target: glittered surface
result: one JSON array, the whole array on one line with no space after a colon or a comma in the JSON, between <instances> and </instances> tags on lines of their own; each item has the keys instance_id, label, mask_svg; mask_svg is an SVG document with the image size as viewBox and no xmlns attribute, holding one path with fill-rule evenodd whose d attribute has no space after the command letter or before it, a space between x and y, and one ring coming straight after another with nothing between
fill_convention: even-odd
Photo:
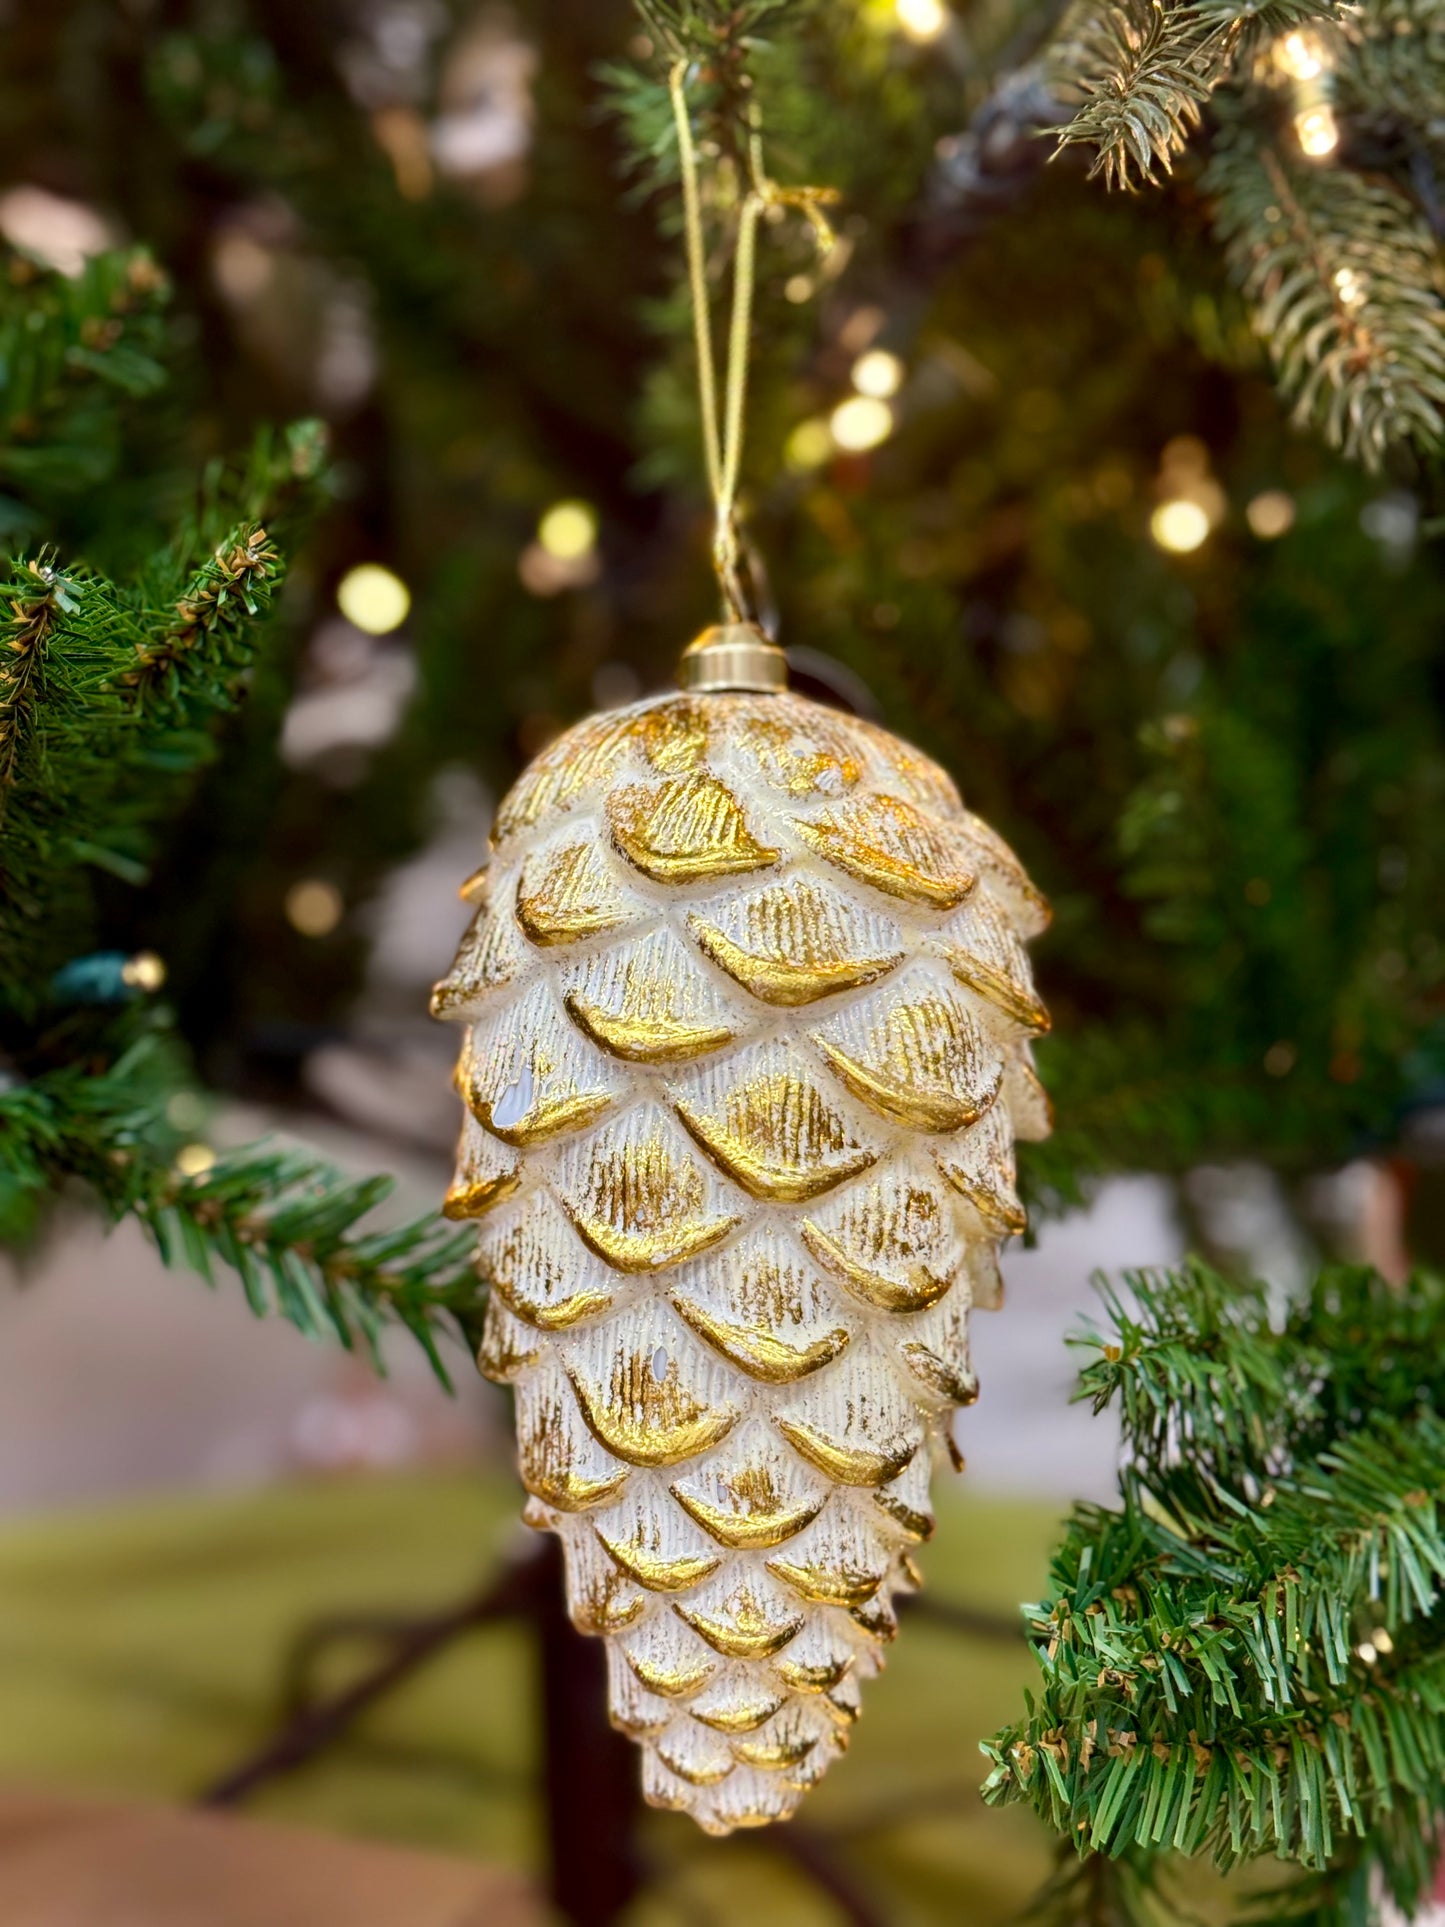
<instances>
[{"instance_id":1,"label":"glittered surface","mask_svg":"<svg viewBox=\"0 0 1445 1927\"><path fill-rule=\"evenodd\" d=\"M1048 1131L1047 1103L1029 1062L1030 1038L1046 1025L1022 945L1048 914L1018 864L935 765L885 732L790 694L665 697L584 722L542 753L499 807L491 865L469 889L481 906L434 1008L465 1027L456 1083L467 1113L448 1213L479 1220L479 1269L493 1285L481 1363L513 1389L527 1522L563 1538L574 1623L607 1639L613 1721L641 1743L645 1797L721 1833L787 1816L852 1740L864 1683L882 1670L898 1631L897 1602L920 1582L916 1550L933 1532L930 1472L948 1461L952 1410L973 1400L969 1306L997 1301L997 1243L1021 1228L1012 1145Z\"/></svg>"}]
</instances>

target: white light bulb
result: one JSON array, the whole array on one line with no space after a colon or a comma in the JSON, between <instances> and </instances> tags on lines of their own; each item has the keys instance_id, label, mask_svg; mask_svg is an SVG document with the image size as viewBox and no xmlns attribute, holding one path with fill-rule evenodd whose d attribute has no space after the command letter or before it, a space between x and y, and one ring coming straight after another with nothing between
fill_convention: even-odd
<instances>
[{"instance_id":1,"label":"white light bulb","mask_svg":"<svg viewBox=\"0 0 1445 1927\"><path fill-rule=\"evenodd\" d=\"M941 0L895 0L895 9L899 24L910 38L922 42L933 40L943 32L948 23L949 15Z\"/></svg>"},{"instance_id":2,"label":"white light bulb","mask_svg":"<svg viewBox=\"0 0 1445 1927\"><path fill-rule=\"evenodd\" d=\"M894 425L893 413L886 401L865 395L856 395L839 404L831 415L829 425L833 439L839 448L852 452L864 452L877 446L887 439Z\"/></svg>"},{"instance_id":3,"label":"white light bulb","mask_svg":"<svg viewBox=\"0 0 1445 1927\"><path fill-rule=\"evenodd\" d=\"M596 545L598 525L596 512L586 502L569 500L556 503L541 517L538 526L538 541L549 556L561 561L576 561L589 554Z\"/></svg>"},{"instance_id":4,"label":"white light bulb","mask_svg":"<svg viewBox=\"0 0 1445 1927\"><path fill-rule=\"evenodd\" d=\"M1295 130L1302 151L1311 158L1321 158L1333 152L1339 142L1339 132L1333 111L1329 105L1322 103L1300 112L1295 118Z\"/></svg>"},{"instance_id":5,"label":"white light bulb","mask_svg":"<svg viewBox=\"0 0 1445 1927\"><path fill-rule=\"evenodd\" d=\"M1321 45L1315 37L1297 29L1284 36L1274 49L1276 63L1285 73L1297 80L1308 80L1316 78L1324 71L1325 62Z\"/></svg>"},{"instance_id":6,"label":"white light bulb","mask_svg":"<svg viewBox=\"0 0 1445 1927\"><path fill-rule=\"evenodd\" d=\"M336 593L338 605L343 615L357 628L370 635L383 635L395 629L405 620L411 605L411 595L406 585L393 571L377 563L364 563L351 568L339 582Z\"/></svg>"},{"instance_id":7,"label":"white light bulb","mask_svg":"<svg viewBox=\"0 0 1445 1927\"><path fill-rule=\"evenodd\" d=\"M1151 536L1160 547L1175 553L1186 553L1198 549L1209 533L1210 521L1205 509L1195 502L1182 497L1161 504L1153 513L1150 524Z\"/></svg>"},{"instance_id":8,"label":"white light bulb","mask_svg":"<svg viewBox=\"0 0 1445 1927\"><path fill-rule=\"evenodd\" d=\"M862 395L878 399L887 399L898 392L904 378L904 367L900 358L884 349L872 349L859 356L852 366L851 377L854 387Z\"/></svg>"}]
</instances>

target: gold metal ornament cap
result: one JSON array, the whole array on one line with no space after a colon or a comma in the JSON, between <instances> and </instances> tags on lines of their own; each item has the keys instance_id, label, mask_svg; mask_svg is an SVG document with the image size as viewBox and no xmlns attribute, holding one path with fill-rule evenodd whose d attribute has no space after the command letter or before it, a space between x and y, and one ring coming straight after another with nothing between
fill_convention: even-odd
<instances>
[{"instance_id":1,"label":"gold metal ornament cap","mask_svg":"<svg viewBox=\"0 0 1445 1927\"><path fill-rule=\"evenodd\" d=\"M786 690L788 681L786 655L756 624L741 622L709 626L686 648L678 666L677 683L683 691L702 694L732 691L776 693Z\"/></svg>"}]
</instances>

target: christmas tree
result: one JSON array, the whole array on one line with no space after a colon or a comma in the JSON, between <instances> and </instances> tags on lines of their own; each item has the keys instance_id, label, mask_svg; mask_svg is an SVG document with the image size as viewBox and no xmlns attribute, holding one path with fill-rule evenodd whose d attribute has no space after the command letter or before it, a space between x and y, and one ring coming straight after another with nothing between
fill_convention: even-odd
<instances>
[{"instance_id":1,"label":"christmas tree","mask_svg":"<svg viewBox=\"0 0 1445 1927\"><path fill-rule=\"evenodd\" d=\"M140 1220L168 1260L242 1289L255 1311L362 1348L400 1321L445 1374L479 1339L486 1299L468 1229L437 1218L375 1231L368 1216L386 1188L273 1144L213 1155L205 1131L215 1095L314 1102L313 1052L344 1029L368 964L364 905L433 831L452 781L498 793L566 721L665 682L681 644L712 615L674 85L704 169L705 272L719 300L765 136L743 500L754 600L811 688L872 712L949 767L1056 907L1036 963L1055 1026L1039 1060L1057 1123L1019 1168L1036 1221L1121 1170L1171 1177L1205 1259L1111 1299L1081 1389L1122 1411L1127 1453L1117 1506L1077 1511L1029 1624L1042 1667L1037 1701L989 1745L988 1799L1028 1801L1066 1843L1052 1906L1061 1920L1170 1918L1173 1865L1278 1858L1264 1918L1365 1922L1384 1891L1409 1910L1429 1888L1445 1806L1440 1282L1337 1265L1308 1181L1361 1152L1418 1161L1410 1129L1445 1084L1441 501L1445 373L1437 180L1445 26L1429 4L942 5L940 0L565 0L553 6L184 4L148 12L74 0L11 22L3 77L12 190L0 201L5 652L0 659L0 1230L21 1246L76 1180L99 1210ZM1268 1168L1319 1265L1289 1294L1232 1275L1190 1171L1240 1158ZM1424 1183L1408 1228L1419 1259L1440 1255Z\"/></svg>"}]
</instances>

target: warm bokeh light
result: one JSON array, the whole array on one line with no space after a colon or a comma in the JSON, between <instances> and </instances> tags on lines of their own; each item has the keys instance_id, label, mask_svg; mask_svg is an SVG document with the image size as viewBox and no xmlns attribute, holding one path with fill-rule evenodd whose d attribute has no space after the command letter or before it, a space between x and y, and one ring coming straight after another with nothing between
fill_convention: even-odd
<instances>
[{"instance_id":1,"label":"warm bokeh light","mask_svg":"<svg viewBox=\"0 0 1445 1927\"><path fill-rule=\"evenodd\" d=\"M371 635L383 635L395 630L405 619L411 607L411 596L406 584L391 570L378 563L363 563L347 571L338 584L336 598L342 614L357 628Z\"/></svg>"},{"instance_id":2,"label":"warm bokeh light","mask_svg":"<svg viewBox=\"0 0 1445 1927\"><path fill-rule=\"evenodd\" d=\"M344 914L344 899L334 884L324 879L306 878L292 885L285 897L285 913L288 921L300 934L310 937L323 937L334 930Z\"/></svg>"},{"instance_id":3,"label":"warm bokeh light","mask_svg":"<svg viewBox=\"0 0 1445 1927\"><path fill-rule=\"evenodd\" d=\"M949 17L948 11L941 0L895 0L895 11L900 26L910 38L923 42L937 38L945 30Z\"/></svg>"},{"instance_id":4,"label":"warm bokeh light","mask_svg":"<svg viewBox=\"0 0 1445 1927\"><path fill-rule=\"evenodd\" d=\"M543 550L558 561L575 562L590 554L596 545L598 530L597 514L588 503L578 500L564 500L555 504L545 512L539 521L537 539Z\"/></svg>"},{"instance_id":5,"label":"warm bokeh light","mask_svg":"<svg viewBox=\"0 0 1445 1927\"><path fill-rule=\"evenodd\" d=\"M141 951L132 956L122 965L121 972L122 981L128 986L148 993L157 991L165 984L167 972L163 959L153 951Z\"/></svg>"},{"instance_id":6,"label":"warm bokeh light","mask_svg":"<svg viewBox=\"0 0 1445 1927\"><path fill-rule=\"evenodd\" d=\"M806 303L815 293L815 284L812 278L805 274L799 273L789 277L784 285L783 291L785 299L791 304L798 305Z\"/></svg>"},{"instance_id":7,"label":"warm bokeh light","mask_svg":"<svg viewBox=\"0 0 1445 1927\"><path fill-rule=\"evenodd\" d=\"M785 448L785 459L789 467L799 472L819 467L828 460L835 446L833 434L827 421L819 418L812 418L801 423L790 433Z\"/></svg>"},{"instance_id":8,"label":"warm bokeh light","mask_svg":"<svg viewBox=\"0 0 1445 1927\"><path fill-rule=\"evenodd\" d=\"M877 399L888 399L898 392L904 377L904 365L897 355L883 349L872 349L859 356L852 366L851 377L854 387L861 395Z\"/></svg>"},{"instance_id":9,"label":"warm bokeh light","mask_svg":"<svg viewBox=\"0 0 1445 1927\"><path fill-rule=\"evenodd\" d=\"M1283 490L1266 490L1252 498L1246 508L1246 518L1251 531L1260 539L1271 540L1284 535L1293 525L1296 513L1293 498Z\"/></svg>"},{"instance_id":10,"label":"warm bokeh light","mask_svg":"<svg viewBox=\"0 0 1445 1927\"><path fill-rule=\"evenodd\" d=\"M183 1145L175 1157L175 1169L187 1178L199 1176L210 1170L216 1163L217 1155L214 1149L206 1143L198 1141Z\"/></svg>"},{"instance_id":11,"label":"warm bokeh light","mask_svg":"<svg viewBox=\"0 0 1445 1927\"><path fill-rule=\"evenodd\" d=\"M839 448L851 452L864 452L877 446L887 439L894 425L892 410L884 400L865 395L856 395L841 403L831 414L829 426L833 440Z\"/></svg>"},{"instance_id":12,"label":"warm bokeh light","mask_svg":"<svg viewBox=\"0 0 1445 1927\"><path fill-rule=\"evenodd\" d=\"M1182 497L1159 504L1151 516L1150 533L1160 547L1175 553L1185 553L1198 549L1210 531L1210 520L1204 508L1197 502Z\"/></svg>"},{"instance_id":13,"label":"warm bokeh light","mask_svg":"<svg viewBox=\"0 0 1445 1927\"><path fill-rule=\"evenodd\" d=\"M80 276L88 259L118 244L119 238L98 211L86 204L65 198L37 185L27 183L13 186L0 193L0 235L13 246L44 261L68 277Z\"/></svg>"},{"instance_id":14,"label":"warm bokeh light","mask_svg":"<svg viewBox=\"0 0 1445 1927\"><path fill-rule=\"evenodd\" d=\"M1297 114L1295 118L1295 130L1301 148L1305 155L1314 158L1325 157L1338 146L1339 132L1333 111L1328 104L1321 103Z\"/></svg>"},{"instance_id":15,"label":"warm bokeh light","mask_svg":"<svg viewBox=\"0 0 1445 1927\"><path fill-rule=\"evenodd\" d=\"M1362 276L1349 267L1341 267L1333 275L1333 284L1341 302L1346 308L1353 309L1362 306L1366 298L1365 284Z\"/></svg>"},{"instance_id":16,"label":"warm bokeh light","mask_svg":"<svg viewBox=\"0 0 1445 1927\"><path fill-rule=\"evenodd\" d=\"M1297 80L1310 80L1318 77L1324 70L1325 62L1323 49L1316 36L1297 29L1285 35L1276 43L1273 51L1276 64L1284 73Z\"/></svg>"}]
</instances>

